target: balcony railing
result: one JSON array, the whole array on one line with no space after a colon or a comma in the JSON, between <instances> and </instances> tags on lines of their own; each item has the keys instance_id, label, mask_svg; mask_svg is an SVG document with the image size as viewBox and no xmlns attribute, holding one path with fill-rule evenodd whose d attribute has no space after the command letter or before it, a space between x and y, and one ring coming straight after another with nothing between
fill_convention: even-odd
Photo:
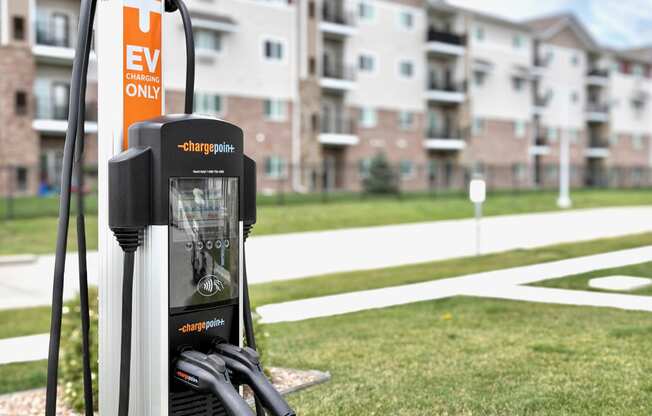
<instances>
[{"instance_id":1,"label":"balcony railing","mask_svg":"<svg viewBox=\"0 0 652 416\"><path fill-rule=\"evenodd\" d=\"M609 111L609 106L608 104L592 102L588 102L586 108L587 112L592 113L608 113Z\"/></svg>"},{"instance_id":2,"label":"balcony railing","mask_svg":"<svg viewBox=\"0 0 652 416\"><path fill-rule=\"evenodd\" d=\"M343 115L326 115L322 114L320 118L320 132L324 134L354 135L356 131L356 120L350 117Z\"/></svg>"},{"instance_id":3,"label":"balcony railing","mask_svg":"<svg viewBox=\"0 0 652 416\"><path fill-rule=\"evenodd\" d=\"M40 45L67 48L72 48L73 41L71 33L59 34L53 30L54 22L48 19L39 19L36 23L36 43Z\"/></svg>"},{"instance_id":4,"label":"balcony railing","mask_svg":"<svg viewBox=\"0 0 652 416\"><path fill-rule=\"evenodd\" d=\"M458 140L462 139L461 129L453 127L428 127L426 130L426 138L433 139L449 139Z\"/></svg>"},{"instance_id":5,"label":"balcony railing","mask_svg":"<svg viewBox=\"0 0 652 416\"><path fill-rule=\"evenodd\" d=\"M605 69L593 68L588 70L587 75L587 76L596 77L607 78L609 75L609 71Z\"/></svg>"},{"instance_id":6,"label":"balcony railing","mask_svg":"<svg viewBox=\"0 0 652 416\"><path fill-rule=\"evenodd\" d=\"M436 30L432 28L430 28L427 33L427 42L438 42L450 44L458 46L465 46L466 42L465 36L458 35L450 32Z\"/></svg>"},{"instance_id":7,"label":"balcony railing","mask_svg":"<svg viewBox=\"0 0 652 416\"><path fill-rule=\"evenodd\" d=\"M589 147L592 148L608 148L609 146L609 140L605 138L599 137L590 137L589 142Z\"/></svg>"},{"instance_id":8,"label":"balcony railing","mask_svg":"<svg viewBox=\"0 0 652 416\"><path fill-rule=\"evenodd\" d=\"M427 87L428 91L436 91L459 92L465 92L465 83L456 83L449 81L442 81L435 79L430 78L427 83Z\"/></svg>"},{"instance_id":9,"label":"balcony railing","mask_svg":"<svg viewBox=\"0 0 652 416\"><path fill-rule=\"evenodd\" d=\"M322 73L323 77L349 81L354 81L356 73L355 67L339 62L337 63L326 64L323 66Z\"/></svg>"},{"instance_id":10,"label":"balcony railing","mask_svg":"<svg viewBox=\"0 0 652 416\"><path fill-rule=\"evenodd\" d=\"M322 20L326 22L332 23L345 26L355 26L355 18L353 13L344 11L341 4L339 4L335 1L325 1L322 6Z\"/></svg>"},{"instance_id":11,"label":"balcony railing","mask_svg":"<svg viewBox=\"0 0 652 416\"><path fill-rule=\"evenodd\" d=\"M36 97L36 102L35 119L40 120L49 120L64 121L68 120L69 107L67 102L65 105L55 103L53 99L49 97ZM86 102L86 121L97 121L97 102Z\"/></svg>"},{"instance_id":12,"label":"balcony railing","mask_svg":"<svg viewBox=\"0 0 652 416\"><path fill-rule=\"evenodd\" d=\"M549 104L548 103L549 100L547 96L543 97L539 96L535 96L534 99L534 106L537 107L545 107Z\"/></svg>"}]
</instances>

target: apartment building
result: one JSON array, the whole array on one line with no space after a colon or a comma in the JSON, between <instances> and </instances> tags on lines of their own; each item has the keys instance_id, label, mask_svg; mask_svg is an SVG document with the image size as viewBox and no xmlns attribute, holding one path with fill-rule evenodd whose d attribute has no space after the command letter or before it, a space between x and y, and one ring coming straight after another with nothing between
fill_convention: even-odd
<instances>
[{"instance_id":1,"label":"apartment building","mask_svg":"<svg viewBox=\"0 0 652 416\"><path fill-rule=\"evenodd\" d=\"M0 88L0 194L31 194L58 189L65 133L67 122L70 81L78 16L79 2L74 0L0 0ZM94 165L96 160L96 121L96 93L92 80L88 93L87 151L86 155L90 166ZM95 70L91 68L89 77L94 78Z\"/></svg>"},{"instance_id":2,"label":"apartment building","mask_svg":"<svg viewBox=\"0 0 652 416\"><path fill-rule=\"evenodd\" d=\"M461 186L473 171L490 175L489 167L501 168L491 182L495 186L536 186L557 181L561 144L569 143L571 164L583 175L573 175L575 185L629 184L636 176L618 177L618 167L643 174L652 164L652 106L648 101L652 91L652 53L649 49L615 50L601 47L573 15L561 14L520 23L430 0L190 0L197 50L195 111L217 116L243 127L247 152L258 161L262 192L359 189L373 157L381 151L397 167L403 189ZM11 175L11 193L34 193L40 188L56 188L60 167L79 0L0 0L0 141L0 166L12 166L10 170L0 168L0 175ZM178 112L183 108L185 66L179 54L184 50L182 24L177 14L165 15L164 52L167 113ZM89 165L93 165L96 123L90 110L87 128ZM95 109L94 87L88 93L89 110Z\"/></svg>"}]
</instances>

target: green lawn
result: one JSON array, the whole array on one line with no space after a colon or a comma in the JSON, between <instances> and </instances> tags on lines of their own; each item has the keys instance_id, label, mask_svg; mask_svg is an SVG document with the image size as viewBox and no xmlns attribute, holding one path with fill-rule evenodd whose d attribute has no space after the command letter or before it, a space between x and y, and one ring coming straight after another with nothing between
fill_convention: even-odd
<instances>
[{"instance_id":1,"label":"green lawn","mask_svg":"<svg viewBox=\"0 0 652 416\"><path fill-rule=\"evenodd\" d=\"M618 275L622 275L638 277L645 277L652 278L652 261L640 264L617 268L599 270L587 273L549 280L537 283L536 286L566 289L596 291L600 292L615 293L612 291L604 291L589 287L588 283L590 279ZM632 291L622 292L623 293L639 295L652 296L652 287L647 287Z\"/></svg>"},{"instance_id":2,"label":"green lawn","mask_svg":"<svg viewBox=\"0 0 652 416\"><path fill-rule=\"evenodd\" d=\"M623 237L597 240L586 243L577 243L558 245L532 250L518 250L478 257L435 262L377 270L344 273L256 285L252 286L252 300L255 305L259 305L297 299L419 282L479 272L556 260L647 245L652 244L652 233ZM37 334L47 332L49 328L49 307L20 310L0 311L0 338ZM45 382L45 362L25 364L25 371L14 371L23 364L12 366L0 366L0 393L43 386ZM281 351L275 341L266 337L272 365L285 365L286 363L277 359ZM276 334L278 325L266 326L265 332ZM319 325L312 327L312 331L321 332L321 319ZM3 374L14 374L14 377L2 377ZM315 351L319 355L328 351ZM378 325L370 321L370 327ZM304 367L302 363L292 365ZM330 369L318 366L316 368ZM20 316L19 320L14 318Z\"/></svg>"},{"instance_id":3,"label":"green lawn","mask_svg":"<svg viewBox=\"0 0 652 416\"><path fill-rule=\"evenodd\" d=\"M291 200L285 205L271 205L269 200L262 197L258 212L258 222L253 232L253 236L280 233L310 231L452 219L467 218L473 216L473 208L465 196L457 194L438 196L420 194L398 199L394 197L354 199L350 196L341 196L328 203L315 202L313 197L309 198L287 197ZM0 221L0 255L28 253L40 254L54 252L57 224L55 198L38 199L32 198L24 202L28 213L33 213L41 203L49 216ZM548 191L514 193L495 193L490 195L484 209L485 215L495 215L551 211L556 210L556 193ZM652 205L652 190L578 190L573 193L574 208L583 208L632 205ZM97 218L93 215L96 201L89 195L88 248L92 250L97 248ZM71 249L75 249L74 236L74 217L71 223Z\"/></svg>"},{"instance_id":4,"label":"green lawn","mask_svg":"<svg viewBox=\"0 0 652 416\"><path fill-rule=\"evenodd\" d=\"M327 384L290 396L290 401L300 415L589 415L652 415L652 363L650 359L652 327L650 314L584 307L573 307L468 298L455 298L300 322L267 326L269 359L275 365L326 370L332 372L332 380Z\"/></svg>"}]
</instances>

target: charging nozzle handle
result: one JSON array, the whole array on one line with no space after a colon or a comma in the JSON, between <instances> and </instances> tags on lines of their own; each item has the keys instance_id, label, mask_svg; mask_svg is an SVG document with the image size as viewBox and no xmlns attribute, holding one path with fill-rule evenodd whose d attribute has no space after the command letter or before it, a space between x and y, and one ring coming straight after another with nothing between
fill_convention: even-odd
<instances>
[{"instance_id":1,"label":"charging nozzle handle","mask_svg":"<svg viewBox=\"0 0 652 416\"><path fill-rule=\"evenodd\" d=\"M261 368L256 365L247 365L236 359L222 355L219 357L224 360L228 369L235 373L236 377L251 388L264 407L274 416L295 416L296 414L289 406L282 396L264 374Z\"/></svg>"},{"instance_id":2,"label":"charging nozzle handle","mask_svg":"<svg viewBox=\"0 0 652 416\"><path fill-rule=\"evenodd\" d=\"M175 362L174 377L183 384L197 391L205 393L211 393L220 400L224 408L229 416L254 416L253 411L231 383L226 369L226 365L223 360L214 355L209 356L195 351L185 351L181 355Z\"/></svg>"}]
</instances>

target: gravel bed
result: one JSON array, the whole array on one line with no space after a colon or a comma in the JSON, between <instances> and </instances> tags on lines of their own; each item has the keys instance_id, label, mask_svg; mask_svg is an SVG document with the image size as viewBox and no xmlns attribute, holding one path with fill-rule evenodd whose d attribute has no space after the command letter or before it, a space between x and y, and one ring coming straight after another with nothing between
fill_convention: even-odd
<instances>
[{"instance_id":1,"label":"gravel bed","mask_svg":"<svg viewBox=\"0 0 652 416\"><path fill-rule=\"evenodd\" d=\"M45 389L38 389L0 396L0 416L42 416L44 413L45 401ZM277 389L284 394L295 392L330 380L330 374L317 371L308 371L278 368L269 368L272 380ZM59 398L57 416L79 416L78 414L69 410L63 404L63 400ZM245 397L251 402L251 393L245 390Z\"/></svg>"}]
</instances>

